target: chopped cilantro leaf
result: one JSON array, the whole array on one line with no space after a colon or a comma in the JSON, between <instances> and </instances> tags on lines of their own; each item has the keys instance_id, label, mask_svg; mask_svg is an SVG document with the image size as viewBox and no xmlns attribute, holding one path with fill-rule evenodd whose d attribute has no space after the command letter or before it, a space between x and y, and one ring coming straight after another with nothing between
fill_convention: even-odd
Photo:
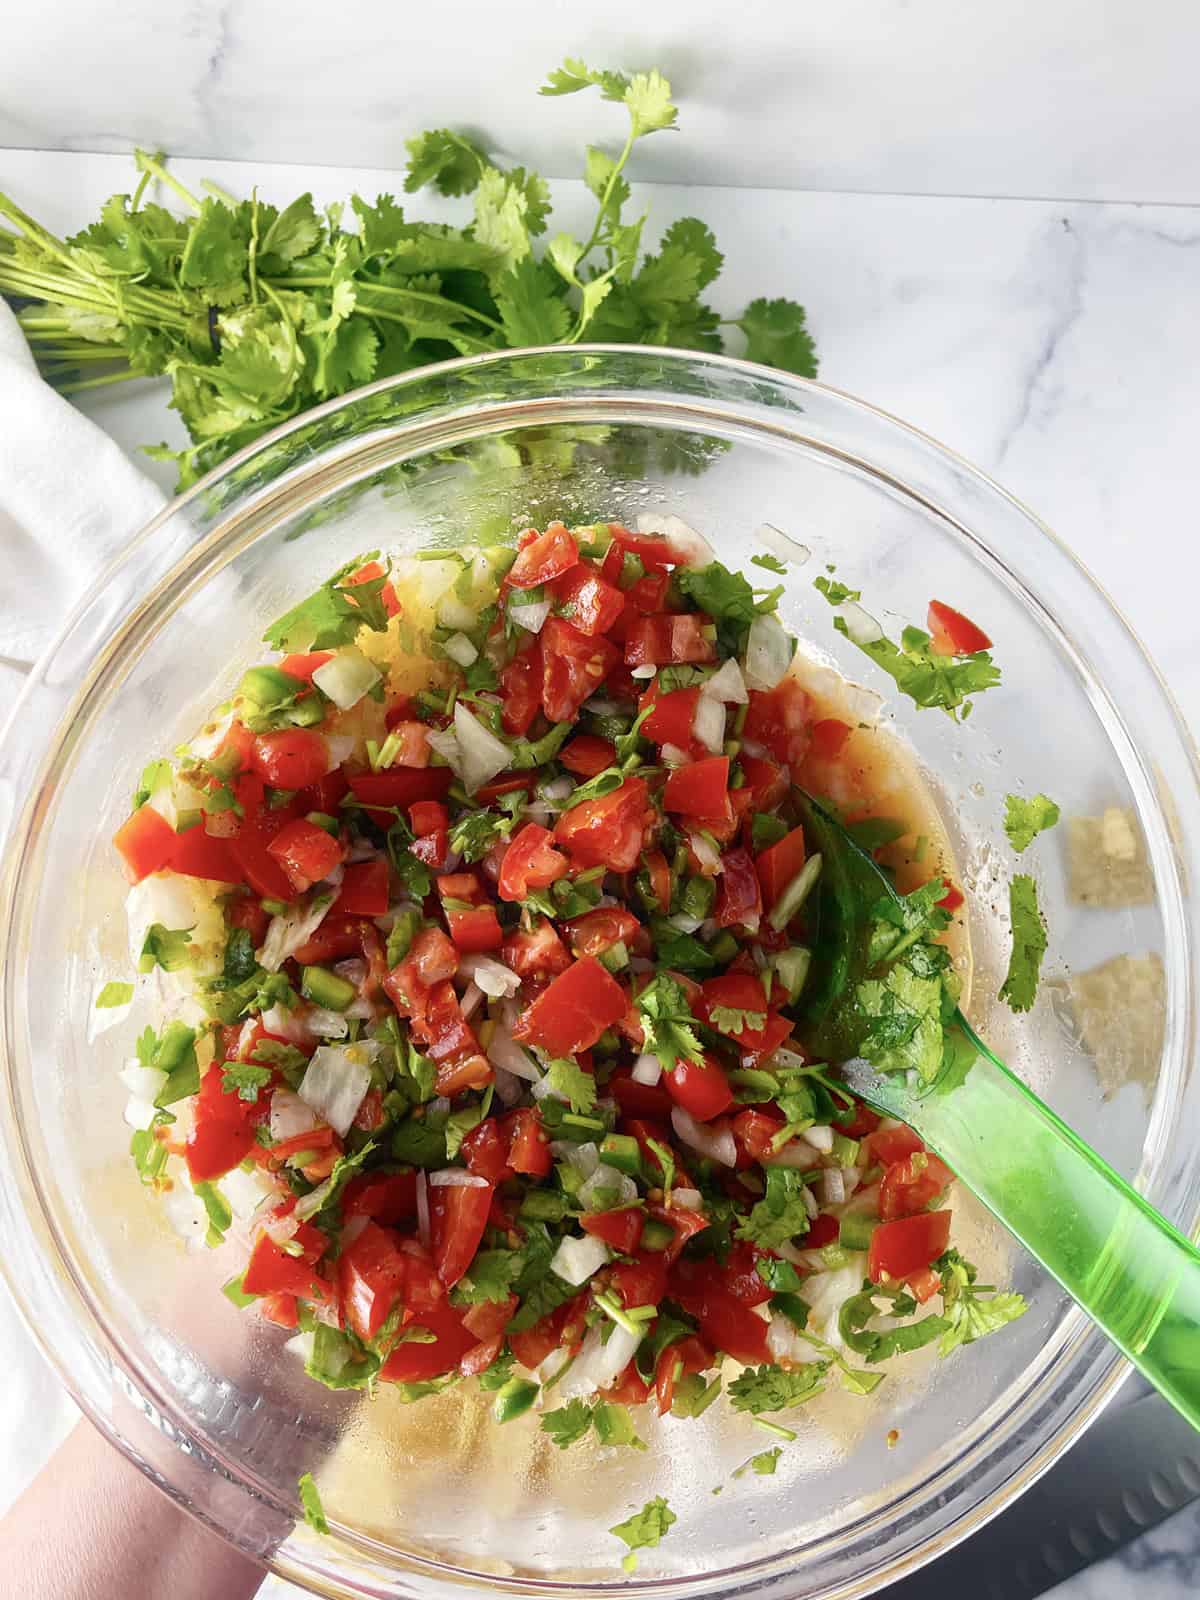
<instances>
[{"instance_id":1,"label":"chopped cilantro leaf","mask_svg":"<svg viewBox=\"0 0 1200 1600\"><path fill-rule=\"evenodd\" d=\"M999 993L1014 1012L1028 1011L1033 1005L1038 986L1041 963L1047 947L1047 936L1044 920L1039 909L1036 883L1031 876L1020 874L1014 877L1010 885L1010 918L1013 944L1007 974Z\"/></svg>"},{"instance_id":2,"label":"chopped cilantro leaf","mask_svg":"<svg viewBox=\"0 0 1200 1600\"><path fill-rule=\"evenodd\" d=\"M861 601L861 591L851 589L840 581L821 575L813 580L815 587L823 594L830 604L835 606L851 602Z\"/></svg>"},{"instance_id":3,"label":"chopped cilantro leaf","mask_svg":"<svg viewBox=\"0 0 1200 1600\"><path fill-rule=\"evenodd\" d=\"M379 552L371 552L348 563L311 595L272 624L263 635L264 642L279 651L309 651L333 649L352 642L363 626L381 632L386 630L388 618L380 595L387 580L386 570L380 576L355 585L346 584L345 580Z\"/></svg>"},{"instance_id":4,"label":"chopped cilantro leaf","mask_svg":"<svg viewBox=\"0 0 1200 1600\"><path fill-rule=\"evenodd\" d=\"M686 995L680 985L666 974L660 973L636 996L635 1003L644 1032L644 1050L657 1056L664 1070L672 1071L682 1058L699 1064L703 1059L703 1050L695 1030L698 1025L688 1006Z\"/></svg>"},{"instance_id":5,"label":"chopped cilantro leaf","mask_svg":"<svg viewBox=\"0 0 1200 1600\"><path fill-rule=\"evenodd\" d=\"M729 1385L728 1393L734 1410L759 1415L789 1408L811 1399L822 1391L829 1362L813 1362L802 1364L789 1370L769 1365L748 1368Z\"/></svg>"},{"instance_id":6,"label":"chopped cilantro leaf","mask_svg":"<svg viewBox=\"0 0 1200 1600\"><path fill-rule=\"evenodd\" d=\"M718 1031L728 1035L735 1035L745 1032L758 1032L764 1028L766 1020L766 1011L756 1011L720 1006L711 1008L709 1015L710 1025Z\"/></svg>"},{"instance_id":7,"label":"chopped cilantro leaf","mask_svg":"<svg viewBox=\"0 0 1200 1600\"><path fill-rule=\"evenodd\" d=\"M948 1325L939 1343L939 1354L945 1356L955 1349L995 1331L1024 1314L1029 1308L1023 1296L1014 1292L985 1291L984 1287L976 1285L977 1269L952 1248L933 1265L942 1278L944 1315Z\"/></svg>"},{"instance_id":8,"label":"chopped cilantro leaf","mask_svg":"<svg viewBox=\"0 0 1200 1600\"><path fill-rule=\"evenodd\" d=\"M756 554L751 556L751 563L782 576L787 576L789 569L785 563L772 554Z\"/></svg>"},{"instance_id":9,"label":"chopped cilantro leaf","mask_svg":"<svg viewBox=\"0 0 1200 1600\"><path fill-rule=\"evenodd\" d=\"M551 1092L568 1102L572 1111L577 1114L585 1115L593 1109L596 1103L597 1091L594 1077L571 1058L552 1059L548 1064L547 1077Z\"/></svg>"},{"instance_id":10,"label":"chopped cilantro leaf","mask_svg":"<svg viewBox=\"0 0 1200 1600\"><path fill-rule=\"evenodd\" d=\"M1040 792L1030 800L1012 793L1006 796L1004 827L1013 849L1019 853L1024 851L1041 832L1055 825L1060 818L1060 810L1057 804Z\"/></svg>"},{"instance_id":11,"label":"chopped cilantro leaf","mask_svg":"<svg viewBox=\"0 0 1200 1600\"><path fill-rule=\"evenodd\" d=\"M510 836L514 825L514 819L488 810L475 810L463 813L452 825L449 834L450 849L462 856L466 862L474 863L482 859L495 843Z\"/></svg>"},{"instance_id":12,"label":"chopped cilantro leaf","mask_svg":"<svg viewBox=\"0 0 1200 1600\"><path fill-rule=\"evenodd\" d=\"M236 1094L241 1100L256 1104L260 1090L270 1082L272 1075L271 1068L242 1062L228 1062L223 1067L222 1091L226 1094Z\"/></svg>"},{"instance_id":13,"label":"chopped cilantro leaf","mask_svg":"<svg viewBox=\"0 0 1200 1600\"><path fill-rule=\"evenodd\" d=\"M752 1471L757 1475L774 1475L783 1449L780 1445L752 1457L735 1470L732 1475L735 1479L743 1476L748 1471Z\"/></svg>"},{"instance_id":14,"label":"chopped cilantro leaf","mask_svg":"<svg viewBox=\"0 0 1200 1600\"><path fill-rule=\"evenodd\" d=\"M523 1264L523 1259L519 1250L485 1249L476 1253L467 1272L459 1281L452 1292L452 1300L456 1304L502 1303L509 1295Z\"/></svg>"},{"instance_id":15,"label":"chopped cilantro leaf","mask_svg":"<svg viewBox=\"0 0 1200 1600\"><path fill-rule=\"evenodd\" d=\"M636 1513L625 1521L614 1526L609 1531L629 1547L630 1554L623 1559L623 1566L628 1573L636 1569L636 1561L633 1552L643 1548L655 1547L677 1519L662 1496L650 1500Z\"/></svg>"},{"instance_id":16,"label":"chopped cilantro leaf","mask_svg":"<svg viewBox=\"0 0 1200 1600\"><path fill-rule=\"evenodd\" d=\"M592 1411L584 1400L575 1398L559 1409L545 1413L542 1418L541 1429L548 1434L558 1448L565 1449L585 1438L592 1428Z\"/></svg>"},{"instance_id":17,"label":"chopped cilantro leaf","mask_svg":"<svg viewBox=\"0 0 1200 1600\"><path fill-rule=\"evenodd\" d=\"M189 964L190 957L187 948L191 941L191 929L169 930L157 922L149 927L144 940L139 960L139 971L147 974L157 965L167 972L175 972Z\"/></svg>"},{"instance_id":18,"label":"chopped cilantro leaf","mask_svg":"<svg viewBox=\"0 0 1200 1600\"><path fill-rule=\"evenodd\" d=\"M791 1168L774 1166L766 1169L766 1192L736 1229L738 1237L756 1244L765 1249L774 1249L809 1230L809 1218L804 1199L805 1184L801 1173Z\"/></svg>"},{"instance_id":19,"label":"chopped cilantro leaf","mask_svg":"<svg viewBox=\"0 0 1200 1600\"><path fill-rule=\"evenodd\" d=\"M717 962L702 943L692 935L683 933L672 925L666 918L656 917L651 920L651 931L657 960L662 966L684 972L707 972L716 967Z\"/></svg>"}]
</instances>

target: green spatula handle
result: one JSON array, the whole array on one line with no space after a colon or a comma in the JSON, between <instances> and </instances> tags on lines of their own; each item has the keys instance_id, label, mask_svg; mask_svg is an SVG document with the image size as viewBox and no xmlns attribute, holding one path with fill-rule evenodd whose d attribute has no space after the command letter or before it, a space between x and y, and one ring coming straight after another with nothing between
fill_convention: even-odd
<instances>
[{"instance_id":1,"label":"green spatula handle","mask_svg":"<svg viewBox=\"0 0 1200 1600\"><path fill-rule=\"evenodd\" d=\"M875 1107L907 1121L1070 1294L1154 1386L1200 1429L1200 1253L993 1056L963 1020L961 1029L979 1053L964 1080L949 1092L913 1095L894 1080L880 1080L855 1064L847 1076Z\"/></svg>"}]
</instances>

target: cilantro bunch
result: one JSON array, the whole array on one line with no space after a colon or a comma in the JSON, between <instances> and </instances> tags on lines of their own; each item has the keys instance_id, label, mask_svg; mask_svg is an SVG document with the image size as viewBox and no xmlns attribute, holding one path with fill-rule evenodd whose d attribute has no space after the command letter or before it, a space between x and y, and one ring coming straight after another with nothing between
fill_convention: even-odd
<instances>
[{"instance_id":1,"label":"cilantro bunch","mask_svg":"<svg viewBox=\"0 0 1200 1600\"><path fill-rule=\"evenodd\" d=\"M817 366L802 307L784 299L756 299L737 318L723 319L701 297L722 271L723 257L709 228L695 217L675 220L655 254L642 250L645 215L632 216L626 167L637 141L677 125L670 83L656 70L629 76L568 59L540 90L553 97L594 87L629 114L627 136L617 156L589 145L583 171L598 208L586 238L550 231L550 193L544 178L524 167L502 168L478 143L448 129L429 131L409 141L408 194L429 186L444 196L474 196L473 219L463 228L407 220L391 194L369 203L357 194L319 214L307 192L280 209L256 197L240 201L207 182L203 198L191 193L164 168L162 157L136 152L140 180L133 195L113 195L87 229L62 241L0 193L0 214L16 231L0 230L0 291L10 298L43 372L64 394L140 377L165 376L192 442L184 451L149 446L149 454L177 462L181 488L272 427L361 385L439 360L513 347L590 342L634 343L721 352L729 325L743 331L748 358L812 377ZM188 210L183 217L144 199L151 179L161 181Z\"/></svg>"}]
</instances>

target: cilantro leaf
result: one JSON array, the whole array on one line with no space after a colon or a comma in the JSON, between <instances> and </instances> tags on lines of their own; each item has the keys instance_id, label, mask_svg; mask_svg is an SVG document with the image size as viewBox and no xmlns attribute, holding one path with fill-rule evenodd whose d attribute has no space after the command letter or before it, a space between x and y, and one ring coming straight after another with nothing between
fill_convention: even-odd
<instances>
[{"instance_id":1,"label":"cilantro leaf","mask_svg":"<svg viewBox=\"0 0 1200 1600\"><path fill-rule=\"evenodd\" d=\"M222 977L231 984L238 985L252 978L259 969L255 956L253 939L248 928L232 927L229 932L224 953Z\"/></svg>"},{"instance_id":2,"label":"cilantro leaf","mask_svg":"<svg viewBox=\"0 0 1200 1600\"><path fill-rule=\"evenodd\" d=\"M820 574L813 580L815 588L824 595L830 605L836 606L851 602L861 601L861 591L851 589L840 581Z\"/></svg>"},{"instance_id":3,"label":"cilantro leaf","mask_svg":"<svg viewBox=\"0 0 1200 1600\"><path fill-rule=\"evenodd\" d=\"M737 1035L747 1031L754 1032L761 1031L766 1025L766 1012L749 1010L722 1006L715 1006L709 1012L709 1024L719 1032L729 1035Z\"/></svg>"},{"instance_id":4,"label":"cilantro leaf","mask_svg":"<svg viewBox=\"0 0 1200 1600\"><path fill-rule=\"evenodd\" d=\"M919 977L908 963L900 962L882 979L866 979L858 985L856 996L858 1007L871 1025L860 1046L862 1055L882 1072L915 1070L926 1083L935 1080L942 1062L944 1036L942 1014L944 989L940 977Z\"/></svg>"},{"instance_id":5,"label":"cilantro leaf","mask_svg":"<svg viewBox=\"0 0 1200 1600\"><path fill-rule=\"evenodd\" d=\"M541 1423L541 1430L549 1435L558 1448L565 1449L585 1438L592 1428L593 1417L591 1409L584 1400L576 1398L570 1401L563 1407L544 1414Z\"/></svg>"},{"instance_id":6,"label":"cilantro leaf","mask_svg":"<svg viewBox=\"0 0 1200 1600\"><path fill-rule=\"evenodd\" d=\"M149 973L156 965L168 972L176 972L190 963L190 957L187 947L191 942L192 929L170 930L155 922L147 931L139 958L139 973Z\"/></svg>"},{"instance_id":7,"label":"cilantro leaf","mask_svg":"<svg viewBox=\"0 0 1200 1600\"><path fill-rule=\"evenodd\" d=\"M651 931L657 961L663 966L686 973L711 971L718 963L701 942L692 935L684 934L665 918L655 917L651 921Z\"/></svg>"},{"instance_id":8,"label":"cilantro leaf","mask_svg":"<svg viewBox=\"0 0 1200 1600\"><path fill-rule=\"evenodd\" d=\"M618 1446L622 1445L639 1450L646 1450L646 1445L637 1435L629 1411L623 1404L600 1400L594 1407L592 1419L598 1441L603 1445Z\"/></svg>"},{"instance_id":9,"label":"cilantro leaf","mask_svg":"<svg viewBox=\"0 0 1200 1600\"><path fill-rule=\"evenodd\" d=\"M504 332L509 343L515 347L548 345L565 341L571 324L571 313L556 275L548 272L528 254L495 281L495 298Z\"/></svg>"},{"instance_id":10,"label":"cilantro leaf","mask_svg":"<svg viewBox=\"0 0 1200 1600\"><path fill-rule=\"evenodd\" d=\"M804 1198L805 1186L801 1172L785 1167L766 1168L766 1191L737 1229L737 1237L757 1244L765 1249L774 1249L807 1232L810 1225Z\"/></svg>"},{"instance_id":11,"label":"cilantro leaf","mask_svg":"<svg viewBox=\"0 0 1200 1600\"><path fill-rule=\"evenodd\" d=\"M597 1090L594 1077L571 1058L560 1058L549 1061L546 1075L551 1091L570 1104L571 1111L579 1115L586 1115L596 1106Z\"/></svg>"},{"instance_id":12,"label":"cilantro leaf","mask_svg":"<svg viewBox=\"0 0 1200 1600\"><path fill-rule=\"evenodd\" d=\"M865 1358L869 1364L876 1364L896 1354L918 1349L944 1334L949 1325L943 1316L933 1315L880 1332L869 1329L869 1324L874 1318L883 1314L875 1304L875 1298L884 1298L880 1290L868 1281L860 1293L846 1299L839 1310L839 1333L846 1346ZM905 1315L916 1308L914 1301L908 1296L894 1299L891 1310L893 1316Z\"/></svg>"},{"instance_id":13,"label":"cilantro leaf","mask_svg":"<svg viewBox=\"0 0 1200 1600\"><path fill-rule=\"evenodd\" d=\"M466 1273L459 1281L452 1292L453 1303L471 1305L486 1303L502 1303L509 1295L523 1264L520 1251L501 1249L485 1249L477 1252Z\"/></svg>"},{"instance_id":14,"label":"cilantro leaf","mask_svg":"<svg viewBox=\"0 0 1200 1600\"><path fill-rule=\"evenodd\" d=\"M330 1530L316 1485L310 1473L305 1473L298 1479L298 1489L305 1522L319 1534L328 1535Z\"/></svg>"},{"instance_id":15,"label":"cilantro leaf","mask_svg":"<svg viewBox=\"0 0 1200 1600\"><path fill-rule=\"evenodd\" d=\"M622 1564L627 1573L636 1569L636 1559L633 1553L639 1549L655 1547L677 1519L662 1496L650 1500L636 1513L625 1521L610 1528L609 1532L624 1542L629 1548L630 1554L625 1557Z\"/></svg>"},{"instance_id":16,"label":"cilantro leaf","mask_svg":"<svg viewBox=\"0 0 1200 1600\"><path fill-rule=\"evenodd\" d=\"M388 581L387 572L359 584L349 585L343 581L378 553L372 552L348 563L307 598L270 625L263 635L264 642L280 652L327 650L351 643L363 626L378 632L386 631L388 618L380 597L384 584Z\"/></svg>"},{"instance_id":17,"label":"cilantro leaf","mask_svg":"<svg viewBox=\"0 0 1200 1600\"><path fill-rule=\"evenodd\" d=\"M635 1005L643 1030L645 1051L656 1055L665 1071L672 1071L683 1058L699 1064L703 1059L703 1049L696 1033L697 1021L691 1013L682 987L668 975L660 972L635 998Z\"/></svg>"},{"instance_id":18,"label":"cilantro leaf","mask_svg":"<svg viewBox=\"0 0 1200 1600\"><path fill-rule=\"evenodd\" d=\"M939 1355L945 1356L955 1349L995 1331L1024 1314L1029 1308L1023 1296L1014 1292L996 1292L976 1285L977 1269L952 1248L933 1264L942 1279L944 1315L948 1325L939 1344Z\"/></svg>"},{"instance_id":19,"label":"cilantro leaf","mask_svg":"<svg viewBox=\"0 0 1200 1600\"><path fill-rule=\"evenodd\" d=\"M449 833L450 849L463 857L466 862L473 863L481 860L498 840L510 838L515 819L487 810L473 810L464 813L452 824Z\"/></svg>"},{"instance_id":20,"label":"cilantro leaf","mask_svg":"<svg viewBox=\"0 0 1200 1600\"><path fill-rule=\"evenodd\" d=\"M242 1062L226 1062L222 1068L222 1091L226 1094L236 1094L240 1099L249 1103L256 1103L261 1089L271 1082L272 1073L271 1068Z\"/></svg>"},{"instance_id":21,"label":"cilantro leaf","mask_svg":"<svg viewBox=\"0 0 1200 1600\"><path fill-rule=\"evenodd\" d=\"M1032 877L1019 873L1011 880L1009 897L1012 938L1013 942L1007 974L1000 990L1000 995L1014 1012L1028 1011L1033 1005L1037 990L1041 965L1047 946L1047 934L1044 920L1039 908L1036 883Z\"/></svg>"},{"instance_id":22,"label":"cilantro leaf","mask_svg":"<svg viewBox=\"0 0 1200 1600\"><path fill-rule=\"evenodd\" d=\"M789 571L788 566L775 555L767 553L761 553L750 556L751 563L781 576L787 576Z\"/></svg>"},{"instance_id":23,"label":"cilantro leaf","mask_svg":"<svg viewBox=\"0 0 1200 1600\"><path fill-rule=\"evenodd\" d=\"M1060 810L1057 804L1041 793L1029 799L1012 794L1006 795L1004 827L1013 849L1019 853L1024 851L1042 831L1055 825L1060 818Z\"/></svg>"},{"instance_id":24,"label":"cilantro leaf","mask_svg":"<svg viewBox=\"0 0 1200 1600\"><path fill-rule=\"evenodd\" d=\"M101 989L94 1003L96 1009L108 1009L122 1007L132 1000L134 992L134 984L126 982L109 981Z\"/></svg>"},{"instance_id":25,"label":"cilantro leaf","mask_svg":"<svg viewBox=\"0 0 1200 1600\"><path fill-rule=\"evenodd\" d=\"M251 1050L251 1061L276 1071L295 1086L299 1082L308 1066L308 1057L294 1045L273 1039L259 1039Z\"/></svg>"},{"instance_id":26,"label":"cilantro leaf","mask_svg":"<svg viewBox=\"0 0 1200 1600\"><path fill-rule=\"evenodd\" d=\"M829 1363L822 1361L802 1364L788 1370L770 1365L748 1368L729 1385L728 1393L734 1410L757 1415L786 1409L805 1402L822 1392Z\"/></svg>"},{"instance_id":27,"label":"cilantro leaf","mask_svg":"<svg viewBox=\"0 0 1200 1600\"><path fill-rule=\"evenodd\" d=\"M804 309L791 300L758 298L748 305L738 322L747 339L746 359L783 369L804 377L815 378L817 374L817 362L814 343L807 329Z\"/></svg>"},{"instance_id":28,"label":"cilantro leaf","mask_svg":"<svg viewBox=\"0 0 1200 1600\"><path fill-rule=\"evenodd\" d=\"M783 1447L776 1446L752 1457L735 1470L732 1475L735 1479L741 1477L748 1471L752 1471L757 1475L774 1475Z\"/></svg>"},{"instance_id":29,"label":"cilantro leaf","mask_svg":"<svg viewBox=\"0 0 1200 1600\"><path fill-rule=\"evenodd\" d=\"M774 610L783 591L782 586L772 589L764 598L756 598L756 592L741 572L734 572L715 561L702 567L680 568L675 575L683 591L701 609L717 620L725 619L748 625L758 616Z\"/></svg>"},{"instance_id":30,"label":"cilantro leaf","mask_svg":"<svg viewBox=\"0 0 1200 1600\"><path fill-rule=\"evenodd\" d=\"M429 131L405 141L410 157L404 188L410 194L430 184L444 196L457 196L471 193L477 186L481 173L489 164L486 153L471 140L450 130L442 129Z\"/></svg>"},{"instance_id":31,"label":"cilantro leaf","mask_svg":"<svg viewBox=\"0 0 1200 1600\"><path fill-rule=\"evenodd\" d=\"M921 707L940 707L955 720L966 719L973 705L968 696L999 685L1002 676L986 650L961 659L938 654L931 649L930 635L910 625L902 631L900 647L886 638L859 644L858 648L873 659L895 682L899 690ZM849 639L849 632L844 617L834 618L834 628Z\"/></svg>"}]
</instances>

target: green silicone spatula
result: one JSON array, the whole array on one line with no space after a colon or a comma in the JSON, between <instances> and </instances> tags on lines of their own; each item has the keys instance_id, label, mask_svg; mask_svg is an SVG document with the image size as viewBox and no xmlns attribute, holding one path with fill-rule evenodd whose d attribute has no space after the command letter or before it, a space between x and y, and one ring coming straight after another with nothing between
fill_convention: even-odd
<instances>
[{"instance_id":1,"label":"green silicone spatula","mask_svg":"<svg viewBox=\"0 0 1200 1600\"><path fill-rule=\"evenodd\" d=\"M855 1004L856 985L867 975L870 908L896 893L885 874L818 802L795 790L809 843L823 858L816 891L814 955L806 997L813 1041L822 1056L845 1061L848 1086L876 1111L906 1122L1051 1274L1163 1396L1200 1430L1200 1252L1008 1070L956 1010L953 1063L934 1084L911 1088L904 1074L880 1075L857 1054L867 1025Z\"/></svg>"}]
</instances>

